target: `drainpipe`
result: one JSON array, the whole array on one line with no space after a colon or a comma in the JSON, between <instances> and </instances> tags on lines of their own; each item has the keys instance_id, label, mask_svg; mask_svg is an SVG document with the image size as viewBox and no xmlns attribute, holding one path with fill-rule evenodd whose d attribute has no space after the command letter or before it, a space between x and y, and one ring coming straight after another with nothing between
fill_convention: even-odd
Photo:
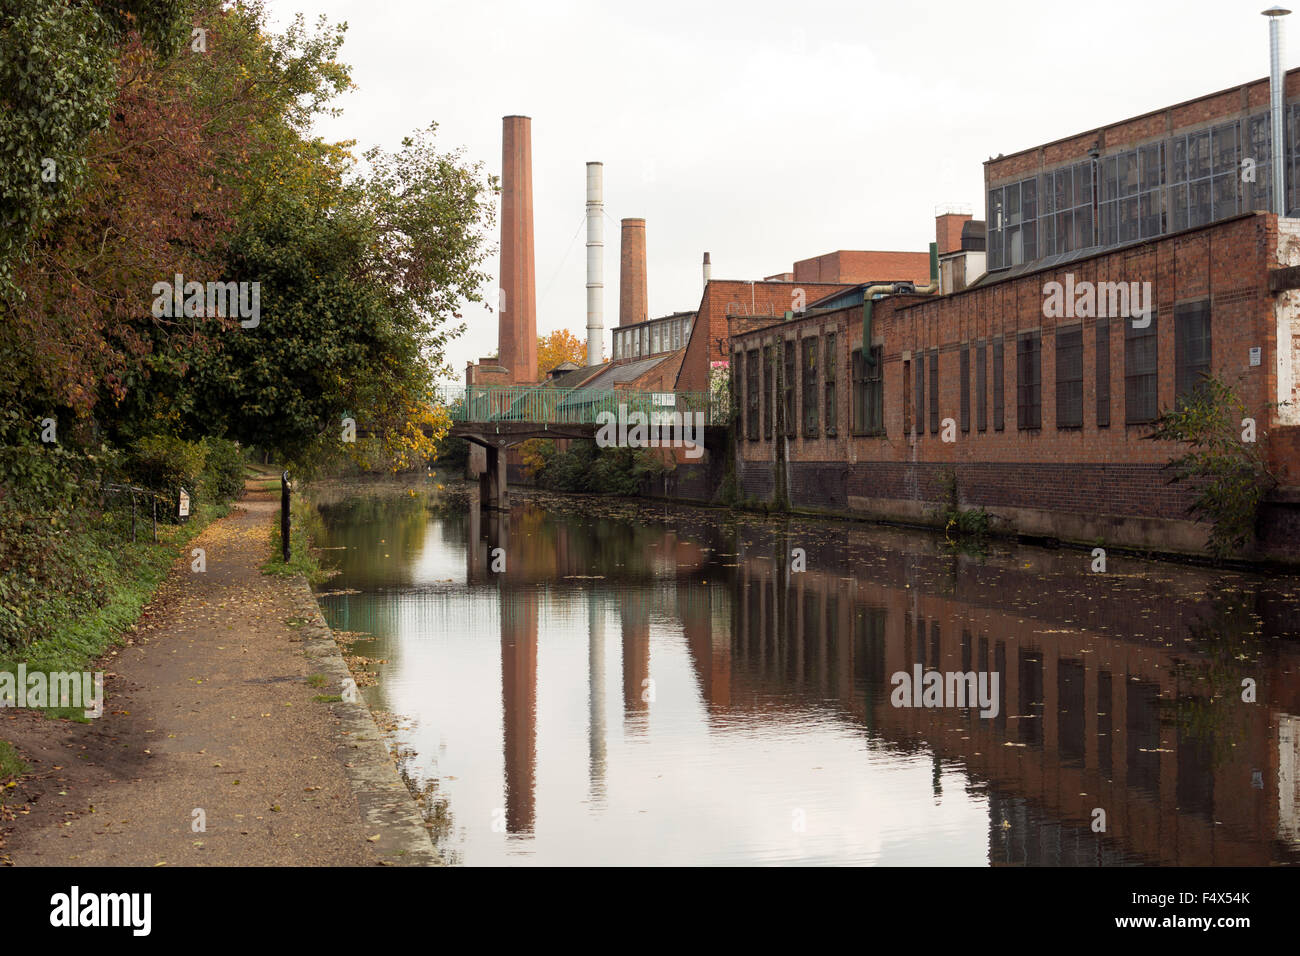
<instances>
[{"instance_id":1,"label":"drainpipe","mask_svg":"<svg viewBox=\"0 0 1300 956\"><path fill-rule=\"evenodd\" d=\"M868 287L864 292L863 325L862 352L866 364L874 364L870 349L873 309L873 295L895 293L898 288L897 284L879 284ZM930 260L930 284L913 289L914 294L930 295L938 293L939 287L937 241L929 244Z\"/></svg>"}]
</instances>

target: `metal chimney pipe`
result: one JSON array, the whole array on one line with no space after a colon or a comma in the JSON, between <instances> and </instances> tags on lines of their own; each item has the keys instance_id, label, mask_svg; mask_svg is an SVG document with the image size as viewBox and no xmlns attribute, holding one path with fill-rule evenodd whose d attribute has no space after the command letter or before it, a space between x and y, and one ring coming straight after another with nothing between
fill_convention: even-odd
<instances>
[{"instance_id":1,"label":"metal chimney pipe","mask_svg":"<svg viewBox=\"0 0 1300 956\"><path fill-rule=\"evenodd\" d=\"M703 255L703 284L707 287L711 277L711 270L710 253L706 251Z\"/></svg>"},{"instance_id":2,"label":"metal chimney pipe","mask_svg":"<svg viewBox=\"0 0 1300 956\"><path fill-rule=\"evenodd\" d=\"M586 365L590 367L600 363L603 335L603 296L604 292L603 275L603 163L590 161L587 165L587 198L586 202L587 242L587 330Z\"/></svg>"},{"instance_id":3,"label":"metal chimney pipe","mask_svg":"<svg viewBox=\"0 0 1300 956\"><path fill-rule=\"evenodd\" d=\"M1283 36L1281 19L1292 11L1276 6L1262 12L1269 20L1270 48L1270 107L1271 111L1272 181L1273 194L1272 211L1279 216L1285 216L1287 210L1284 162L1284 131L1283 108L1285 96L1285 76L1282 64L1283 54Z\"/></svg>"}]
</instances>

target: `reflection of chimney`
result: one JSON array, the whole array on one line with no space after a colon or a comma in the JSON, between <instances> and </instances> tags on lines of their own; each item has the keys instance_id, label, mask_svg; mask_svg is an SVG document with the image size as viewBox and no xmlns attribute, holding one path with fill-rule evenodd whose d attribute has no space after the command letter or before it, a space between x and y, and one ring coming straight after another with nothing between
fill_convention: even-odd
<instances>
[{"instance_id":1,"label":"reflection of chimney","mask_svg":"<svg viewBox=\"0 0 1300 956\"><path fill-rule=\"evenodd\" d=\"M522 116L503 117L503 135L499 323L499 364L507 369L510 383L532 383L538 379L531 159L531 118Z\"/></svg>"},{"instance_id":2,"label":"reflection of chimney","mask_svg":"<svg viewBox=\"0 0 1300 956\"><path fill-rule=\"evenodd\" d=\"M642 322L648 320L645 231L645 220L638 218L621 220L621 241L620 302L619 325L623 326Z\"/></svg>"},{"instance_id":3,"label":"reflection of chimney","mask_svg":"<svg viewBox=\"0 0 1300 956\"><path fill-rule=\"evenodd\" d=\"M600 363L603 334L603 254L604 250L603 229L603 163L590 161L587 165L587 201L586 205L587 227L587 328L586 365L590 367Z\"/></svg>"},{"instance_id":4,"label":"reflection of chimney","mask_svg":"<svg viewBox=\"0 0 1300 956\"><path fill-rule=\"evenodd\" d=\"M711 269L710 252L704 252L703 257L703 284L707 287L711 277Z\"/></svg>"},{"instance_id":5,"label":"reflection of chimney","mask_svg":"<svg viewBox=\"0 0 1300 956\"><path fill-rule=\"evenodd\" d=\"M503 591L501 602L501 644L506 830L510 835L530 834L534 831L536 802L537 671L538 609L536 592L513 590Z\"/></svg>"}]
</instances>

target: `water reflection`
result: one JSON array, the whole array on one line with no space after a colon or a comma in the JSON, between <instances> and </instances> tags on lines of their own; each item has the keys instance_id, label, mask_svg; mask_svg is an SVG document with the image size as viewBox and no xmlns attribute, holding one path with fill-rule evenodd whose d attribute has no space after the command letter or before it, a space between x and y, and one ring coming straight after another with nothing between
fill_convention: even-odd
<instances>
[{"instance_id":1,"label":"water reflection","mask_svg":"<svg viewBox=\"0 0 1300 956\"><path fill-rule=\"evenodd\" d=\"M946 552L929 536L841 523L758 521L709 511L582 502L518 503L508 515L433 509L418 497L352 499L321 508L341 574L322 601L334 627L374 635L358 651L387 661L371 703L415 720L401 742L416 753L412 771L439 791L454 821L440 835L443 850L468 863L823 862L1004 865L1263 864L1300 858L1297 608L1296 582L1110 559L1110 575L1091 575L1085 554L1016 548L975 559ZM997 716L982 719L977 707L896 707L891 702L891 674L921 671L998 673ZM793 548L807 553L807 571L791 571Z\"/></svg>"}]
</instances>

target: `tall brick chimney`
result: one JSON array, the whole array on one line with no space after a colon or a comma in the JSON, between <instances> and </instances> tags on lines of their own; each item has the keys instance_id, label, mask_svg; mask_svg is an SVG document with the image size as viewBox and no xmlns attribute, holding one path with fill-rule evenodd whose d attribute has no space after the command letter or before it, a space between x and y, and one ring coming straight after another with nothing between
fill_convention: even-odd
<instances>
[{"instance_id":1,"label":"tall brick chimney","mask_svg":"<svg viewBox=\"0 0 1300 956\"><path fill-rule=\"evenodd\" d=\"M619 325L624 326L648 320L648 306L646 265L645 220L641 218L621 219L620 268L620 296Z\"/></svg>"},{"instance_id":2,"label":"tall brick chimney","mask_svg":"<svg viewBox=\"0 0 1300 956\"><path fill-rule=\"evenodd\" d=\"M499 364L507 369L510 383L532 383L538 380L537 355L535 276L531 162L531 118L524 116L505 116L503 122L499 327Z\"/></svg>"},{"instance_id":3,"label":"tall brick chimney","mask_svg":"<svg viewBox=\"0 0 1300 956\"><path fill-rule=\"evenodd\" d=\"M936 216L936 240L938 244L938 253L941 255L960 250L963 225L974 217L970 214L946 212Z\"/></svg>"}]
</instances>

